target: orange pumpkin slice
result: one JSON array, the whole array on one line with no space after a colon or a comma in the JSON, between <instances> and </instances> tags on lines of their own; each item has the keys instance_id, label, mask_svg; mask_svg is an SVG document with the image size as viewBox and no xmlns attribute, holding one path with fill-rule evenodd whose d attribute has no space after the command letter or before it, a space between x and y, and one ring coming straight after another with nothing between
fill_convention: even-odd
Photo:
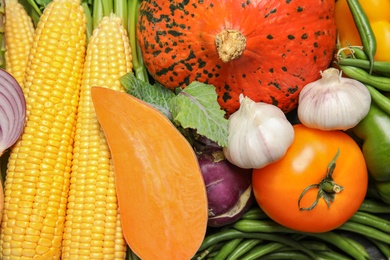
<instances>
[{"instance_id":1,"label":"orange pumpkin slice","mask_svg":"<svg viewBox=\"0 0 390 260\"><path fill-rule=\"evenodd\" d=\"M128 94L100 87L92 87L91 92L92 98L98 119L106 136L112 156L115 173L117 194L124 235L126 241L135 254L143 260L153 259L189 259L196 253L204 238L207 225L207 198L205 184L194 151L188 142L171 122L160 112L146 103Z\"/></svg>"}]
</instances>

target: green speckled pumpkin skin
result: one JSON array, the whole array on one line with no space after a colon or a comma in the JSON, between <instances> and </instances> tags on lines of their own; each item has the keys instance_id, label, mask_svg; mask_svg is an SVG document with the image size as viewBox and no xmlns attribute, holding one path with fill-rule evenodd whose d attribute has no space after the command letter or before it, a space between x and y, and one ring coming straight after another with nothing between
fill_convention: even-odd
<instances>
[{"instance_id":1,"label":"green speckled pumpkin skin","mask_svg":"<svg viewBox=\"0 0 390 260\"><path fill-rule=\"evenodd\" d=\"M334 0L181 0L145 0L140 4L137 34L146 67L153 78L168 88L184 87L195 80L215 85L218 93L218 101L228 115L239 109L239 95L242 93L254 100L274 104L287 113L297 106L298 95L303 86L319 78L321 71L327 68L332 60L336 37L336 28L334 18ZM215 43L215 36L224 29L238 29L246 38L246 48L240 57L224 63L218 55Z\"/></svg>"}]
</instances>

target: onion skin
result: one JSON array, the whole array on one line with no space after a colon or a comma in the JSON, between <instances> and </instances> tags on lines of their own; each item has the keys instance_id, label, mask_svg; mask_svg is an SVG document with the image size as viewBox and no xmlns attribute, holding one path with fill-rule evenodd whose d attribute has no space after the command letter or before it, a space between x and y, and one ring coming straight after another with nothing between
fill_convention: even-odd
<instances>
[{"instance_id":1,"label":"onion skin","mask_svg":"<svg viewBox=\"0 0 390 260\"><path fill-rule=\"evenodd\" d=\"M13 76L4 70L0 68L0 156L18 140L22 133L24 128L26 115L26 103L24 95L21 87Z\"/></svg>"},{"instance_id":2,"label":"onion skin","mask_svg":"<svg viewBox=\"0 0 390 260\"><path fill-rule=\"evenodd\" d=\"M208 200L209 215L208 226L213 227L220 227L234 222L240 218L250 207L254 199L251 183L252 169L242 169L229 162L223 155L223 150L214 147L212 148L203 150L203 151L197 154L200 167L205 182Z\"/></svg>"}]
</instances>

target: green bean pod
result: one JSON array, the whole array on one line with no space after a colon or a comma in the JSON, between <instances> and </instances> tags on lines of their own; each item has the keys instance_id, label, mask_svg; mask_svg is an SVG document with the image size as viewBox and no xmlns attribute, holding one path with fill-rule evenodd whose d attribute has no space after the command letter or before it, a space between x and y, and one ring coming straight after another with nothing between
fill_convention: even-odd
<instances>
[{"instance_id":1,"label":"green bean pod","mask_svg":"<svg viewBox=\"0 0 390 260\"><path fill-rule=\"evenodd\" d=\"M253 248L259 244L261 243L261 241L257 239L246 239L240 243L235 249L226 259L227 260L233 260L240 259L240 257L248 252Z\"/></svg>"},{"instance_id":2,"label":"green bean pod","mask_svg":"<svg viewBox=\"0 0 390 260\"><path fill-rule=\"evenodd\" d=\"M390 244L390 234L369 226L362 224L350 221L348 221L344 223L344 224L337 228L337 229L342 230L353 232L370 238L376 239L385 243Z\"/></svg>"},{"instance_id":3,"label":"green bean pod","mask_svg":"<svg viewBox=\"0 0 390 260\"><path fill-rule=\"evenodd\" d=\"M382 93L375 88L369 85L365 84L370 93L372 100L375 102L377 106L389 115L390 115L390 99Z\"/></svg>"},{"instance_id":4,"label":"green bean pod","mask_svg":"<svg viewBox=\"0 0 390 260\"><path fill-rule=\"evenodd\" d=\"M362 46L351 46L341 47L340 43L339 42L335 45L337 45L338 50L335 56L336 56L337 60L349 58L360 59L364 60L368 60L368 58ZM347 51L347 54L344 52Z\"/></svg>"},{"instance_id":5,"label":"green bean pod","mask_svg":"<svg viewBox=\"0 0 390 260\"><path fill-rule=\"evenodd\" d=\"M270 243L259 245L243 256L242 255L241 260L254 260L265 255L283 248L285 245L281 243L277 242L270 242Z\"/></svg>"},{"instance_id":6,"label":"green bean pod","mask_svg":"<svg viewBox=\"0 0 390 260\"><path fill-rule=\"evenodd\" d=\"M340 69L349 77L359 81L365 84L371 85L372 86L380 90L385 91L390 91L390 78L382 76L371 75L366 71L364 69L352 66L339 65Z\"/></svg>"},{"instance_id":7,"label":"green bean pod","mask_svg":"<svg viewBox=\"0 0 390 260\"><path fill-rule=\"evenodd\" d=\"M237 238L226 242L219 251L214 257L213 260L223 260L227 258L234 250L237 246L239 244L240 244L243 239L244 238Z\"/></svg>"},{"instance_id":8,"label":"green bean pod","mask_svg":"<svg viewBox=\"0 0 390 260\"><path fill-rule=\"evenodd\" d=\"M218 244L214 244L205 249L201 251L198 250L198 253L191 259L201 260L206 259L214 254L219 252L223 245L223 243L216 243Z\"/></svg>"},{"instance_id":9,"label":"green bean pod","mask_svg":"<svg viewBox=\"0 0 390 260\"><path fill-rule=\"evenodd\" d=\"M365 247L360 243L352 238L351 238L347 236L343 236L344 240L345 240L353 247L363 256L367 259L371 258L370 257Z\"/></svg>"},{"instance_id":10,"label":"green bean pod","mask_svg":"<svg viewBox=\"0 0 390 260\"><path fill-rule=\"evenodd\" d=\"M358 223L375 228L382 231L386 233L390 233L390 221L387 220L372 214L364 212L360 212L358 211L348 220L350 221ZM390 240L389 243L390 245Z\"/></svg>"},{"instance_id":11,"label":"green bean pod","mask_svg":"<svg viewBox=\"0 0 390 260\"><path fill-rule=\"evenodd\" d=\"M308 236L304 236L308 239L304 240L300 240L300 243L304 246L314 251L328 251L329 249L328 245L325 243L321 241L308 240L306 240L311 238Z\"/></svg>"},{"instance_id":12,"label":"green bean pod","mask_svg":"<svg viewBox=\"0 0 390 260\"><path fill-rule=\"evenodd\" d=\"M363 49L363 47L359 46L350 46L350 50L351 50L353 54L352 54L356 59L367 60L368 62L368 57L366 53Z\"/></svg>"},{"instance_id":13,"label":"green bean pod","mask_svg":"<svg viewBox=\"0 0 390 260\"><path fill-rule=\"evenodd\" d=\"M373 68L371 69L375 72L386 73L384 74L390 73L390 62L384 61L375 61L371 63L367 60L352 58L342 58L337 61L337 64L343 66L352 66L364 69L368 69Z\"/></svg>"},{"instance_id":14,"label":"green bean pod","mask_svg":"<svg viewBox=\"0 0 390 260\"><path fill-rule=\"evenodd\" d=\"M319 251L317 252L316 252L318 260L327 260L331 259L344 260L350 260L351 258L344 255L340 253L333 251Z\"/></svg>"},{"instance_id":15,"label":"green bean pod","mask_svg":"<svg viewBox=\"0 0 390 260\"><path fill-rule=\"evenodd\" d=\"M361 211L373 213L380 213L384 214L386 213L390 213L390 205L383 202L379 200L372 199L368 199L366 198L362 203L359 209L359 211Z\"/></svg>"},{"instance_id":16,"label":"green bean pod","mask_svg":"<svg viewBox=\"0 0 390 260\"><path fill-rule=\"evenodd\" d=\"M357 28L365 51L371 64L369 73L371 74L375 55L376 51L376 39L368 18L358 0L346 0L349 7Z\"/></svg>"},{"instance_id":17,"label":"green bean pod","mask_svg":"<svg viewBox=\"0 0 390 260\"><path fill-rule=\"evenodd\" d=\"M341 236L333 232L317 233L308 233L296 231L280 225L276 223L271 221L255 220L239 220L233 224L233 227L243 232L271 232L275 233L277 232L288 233L303 234L317 238L327 242L337 247L341 250L350 255L357 260L365 260L365 258L360 251L355 248L346 240Z\"/></svg>"},{"instance_id":18,"label":"green bean pod","mask_svg":"<svg viewBox=\"0 0 390 260\"><path fill-rule=\"evenodd\" d=\"M369 239L382 253L386 258L390 259L390 245L382 242L375 239Z\"/></svg>"},{"instance_id":19,"label":"green bean pod","mask_svg":"<svg viewBox=\"0 0 390 260\"><path fill-rule=\"evenodd\" d=\"M241 218L244 219L269 219L268 215L260 208L259 207L255 207L250 209L246 212L244 214Z\"/></svg>"},{"instance_id":20,"label":"green bean pod","mask_svg":"<svg viewBox=\"0 0 390 260\"><path fill-rule=\"evenodd\" d=\"M203 242L199 249L201 251L213 245L223 241L227 241L232 239L243 238L253 238L258 239L264 241L276 241L287 245L302 251L308 255L314 258L315 256L312 251L303 246L295 240L289 237L280 235L273 232L245 232L235 229L227 229L222 231L205 237Z\"/></svg>"}]
</instances>

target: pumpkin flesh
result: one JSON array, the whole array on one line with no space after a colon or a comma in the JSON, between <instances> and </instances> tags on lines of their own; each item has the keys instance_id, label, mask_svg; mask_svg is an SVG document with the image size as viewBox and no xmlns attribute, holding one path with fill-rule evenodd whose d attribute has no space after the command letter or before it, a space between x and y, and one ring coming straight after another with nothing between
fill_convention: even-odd
<instances>
[{"instance_id":1,"label":"pumpkin flesh","mask_svg":"<svg viewBox=\"0 0 390 260\"><path fill-rule=\"evenodd\" d=\"M336 36L336 29L334 17L334 0L308 0L304 1L290 0L283 1L275 0L266 1L262 0L242 1L233 0L225 1L206 0L202 1L190 0L186 1L168 0L145 0L140 4L137 35L147 69L152 77L166 87L172 89L185 86L195 80L216 86L220 105L229 114L237 110L239 106L239 94L242 93L255 101L261 101L273 104L288 112L296 107L299 93L304 85L319 78L320 72L329 66L332 59ZM219 56L216 45L216 36L225 29L238 31L246 37L245 51L238 57L224 63Z\"/></svg>"},{"instance_id":2,"label":"pumpkin flesh","mask_svg":"<svg viewBox=\"0 0 390 260\"><path fill-rule=\"evenodd\" d=\"M115 176L115 182L124 236L131 249L143 260L154 259L190 259L196 252L204 238L207 226L208 210L207 198L205 186L198 162L193 150L188 142L163 114L145 103L126 93L99 87L94 87L90 90L98 119L106 136L113 161Z\"/></svg>"}]
</instances>

